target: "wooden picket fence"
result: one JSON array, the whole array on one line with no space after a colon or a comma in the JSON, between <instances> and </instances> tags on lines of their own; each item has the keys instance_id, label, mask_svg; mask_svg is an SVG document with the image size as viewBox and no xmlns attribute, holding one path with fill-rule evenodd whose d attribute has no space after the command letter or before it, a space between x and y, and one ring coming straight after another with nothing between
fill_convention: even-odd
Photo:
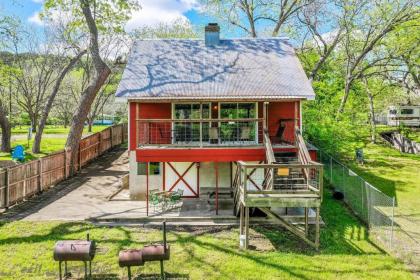
<instances>
[{"instance_id":1,"label":"wooden picket fence","mask_svg":"<svg viewBox=\"0 0 420 280\"><path fill-rule=\"evenodd\" d=\"M62 150L36 160L4 169L0 169L0 208L7 208L25 200L32 196L50 188L69 177L70 173L70 160L71 150ZM78 157L74 165L75 169L79 170L91 161L103 154L113 147L117 146L127 141L128 137L128 128L127 124L119 124L107 128L100 132L92 134L83 138L80 142L79 146Z\"/></svg>"}]
</instances>

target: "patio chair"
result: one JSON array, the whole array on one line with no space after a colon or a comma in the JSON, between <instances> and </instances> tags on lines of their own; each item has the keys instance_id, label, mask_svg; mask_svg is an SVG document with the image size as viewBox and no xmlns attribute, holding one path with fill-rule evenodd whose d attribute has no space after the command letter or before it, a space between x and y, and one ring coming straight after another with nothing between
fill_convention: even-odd
<instances>
[{"instance_id":1,"label":"patio chair","mask_svg":"<svg viewBox=\"0 0 420 280\"><path fill-rule=\"evenodd\" d=\"M170 197L169 203L171 207L173 207L179 203L180 202L181 202L184 190L183 189L179 189L173 193Z\"/></svg>"},{"instance_id":2,"label":"patio chair","mask_svg":"<svg viewBox=\"0 0 420 280\"><path fill-rule=\"evenodd\" d=\"M245 142L246 141L250 141L251 139L250 140L251 128L249 127L242 127L240 136L240 140Z\"/></svg>"},{"instance_id":3,"label":"patio chair","mask_svg":"<svg viewBox=\"0 0 420 280\"><path fill-rule=\"evenodd\" d=\"M210 127L209 130L209 136L210 144L218 144L219 140L219 138L218 127Z\"/></svg>"},{"instance_id":4,"label":"patio chair","mask_svg":"<svg viewBox=\"0 0 420 280\"><path fill-rule=\"evenodd\" d=\"M12 151L11 156L13 160L16 160L20 162L24 162L25 160L25 154L24 147L21 145L17 145Z\"/></svg>"},{"instance_id":5,"label":"patio chair","mask_svg":"<svg viewBox=\"0 0 420 280\"><path fill-rule=\"evenodd\" d=\"M149 192L149 201L152 206L153 204L154 210L154 212L156 212L156 208L158 208L161 204L163 201L162 197L157 194L157 190L152 190L150 191Z\"/></svg>"}]
</instances>

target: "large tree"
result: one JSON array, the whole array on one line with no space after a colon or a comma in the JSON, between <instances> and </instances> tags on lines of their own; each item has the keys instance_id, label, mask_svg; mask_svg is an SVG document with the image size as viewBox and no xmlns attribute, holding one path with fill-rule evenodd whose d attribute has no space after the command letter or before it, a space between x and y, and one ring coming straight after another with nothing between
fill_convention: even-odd
<instances>
[{"instance_id":1,"label":"large tree","mask_svg":"<svg viewBox=\"0 0 420 280\"><path fill-rule=\"evenodd\" d=\"M366 75L365 73L374 67L381 66L391 58L381 55L372 57L372 53L380 54L383 47L384 39L401 26L419 17L419 13L420 9L417 0L394 0L368 1L363 0L356 5L363 7L358 14L350 20L345 23L344 50L344 72L345 80L344 91L338 111L338 115L343 112L353 84L357 80ZM413 32L418 31L418 29L413 29Z\"/></svg>"},{"instance_id":2,"label":"large tree","mask_svg":"<svg viewBox=\"0 0 420 280\"><path fill-rule=\"evenodd\" d=\"M124 23L129 19L130 13L133 9L137 8L137 1L131 0L109 0L105 1L85 0L47 0L44 5L45 9L47 13L53 13L54 11L61 10L72 14L73 20L68 32L88 32L89 36L89 53L92 60L93 68L93 73L90 78L88 85L82 93L76 110L73 116L69 134L66 143L66 148L71 149L71 158L70 162L72 167L70 173L74 173L74 164L77 157L80 140L82 136L83 128L92 104L97 94L108 78L111 73L111 70L103 59L100 52L99 40L100 32L104 34L115 32L122 32Z\"/></svg>"},{"instance_id":3,"label":"large tree","mask_svg":"<svg viewBox=\"0 0 420 280\"><path fill-rule=\"evenodd\" d=\"M11 148L11 124L12 102L12 93L14 85L13 83L12 76L19 72L13 66L13 59L11 55L4 53L0 59L0 126L2 134L1 139L1 146L0 150L3 152L9 152ZM0 16L0 50L6 48L6 42L13 39L13 40L17 37L19 21L11 17Z\"/></svg>"},{"instance_id":4,"label":"large tree","mask_svg":"<svg viewBox=\"0 0 420 280\"><path fill-rule=\"evenodd\" d=\"M313 0L205 0L206 6L206 12L210 13L226 22L230 25L242 31L247 35L253 37L258 37L260 33L270 33L271 36L278 36L285 23L296 14L299 10L315 1Z\"/></svg>"}]
</instances>

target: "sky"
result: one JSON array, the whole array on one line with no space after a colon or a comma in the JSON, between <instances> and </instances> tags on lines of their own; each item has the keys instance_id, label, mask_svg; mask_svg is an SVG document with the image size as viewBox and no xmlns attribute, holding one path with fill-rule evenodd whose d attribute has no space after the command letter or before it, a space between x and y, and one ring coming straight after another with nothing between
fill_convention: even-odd
<instances>
[{"instance_id":1,"label":"sky","mask_svg":"<svg viewBox=\"0 0 420 280\"><path fill-rule=\"evenodd\" d=\"M140 0L142 9L133 13L132 17L127 24L126 28L128 32L137 27L148 25L153 25L159 22L170 22L178 18L183 18L187 20L193 25L200 26L204 26L210 19L200 13L200 7L197 0ZM22 23L26 23L34 27L42 28L42 22L38 16L43 4L43 0L0 0L0 13L8 15L18 16Z\"/></svg>"}]
</instances>

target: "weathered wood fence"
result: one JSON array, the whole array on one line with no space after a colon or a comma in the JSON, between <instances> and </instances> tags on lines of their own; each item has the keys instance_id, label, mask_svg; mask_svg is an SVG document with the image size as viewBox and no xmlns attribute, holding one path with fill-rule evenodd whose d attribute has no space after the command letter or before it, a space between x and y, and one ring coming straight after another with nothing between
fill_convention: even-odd
<instances>
[{"instance_id":1,"label":"weathered wood fence","mask_svg":"<svg viewBox=\"0 0 420 280\"><path fill-rule=\"evenodd\" d=\"M70 158L71 150L62 150L33 161L0 170L0 208L7 208L16 204L32 196L50 188L69 177L70 165ZM104 153L110 149L127 141L128 137L128 129L127 124L119 124L107 128L100 132L92 134L83 138L80 142L78 154L78 158L74 164L75 168L79 170L91 161Z\"/></svg>"}]
</instances>

